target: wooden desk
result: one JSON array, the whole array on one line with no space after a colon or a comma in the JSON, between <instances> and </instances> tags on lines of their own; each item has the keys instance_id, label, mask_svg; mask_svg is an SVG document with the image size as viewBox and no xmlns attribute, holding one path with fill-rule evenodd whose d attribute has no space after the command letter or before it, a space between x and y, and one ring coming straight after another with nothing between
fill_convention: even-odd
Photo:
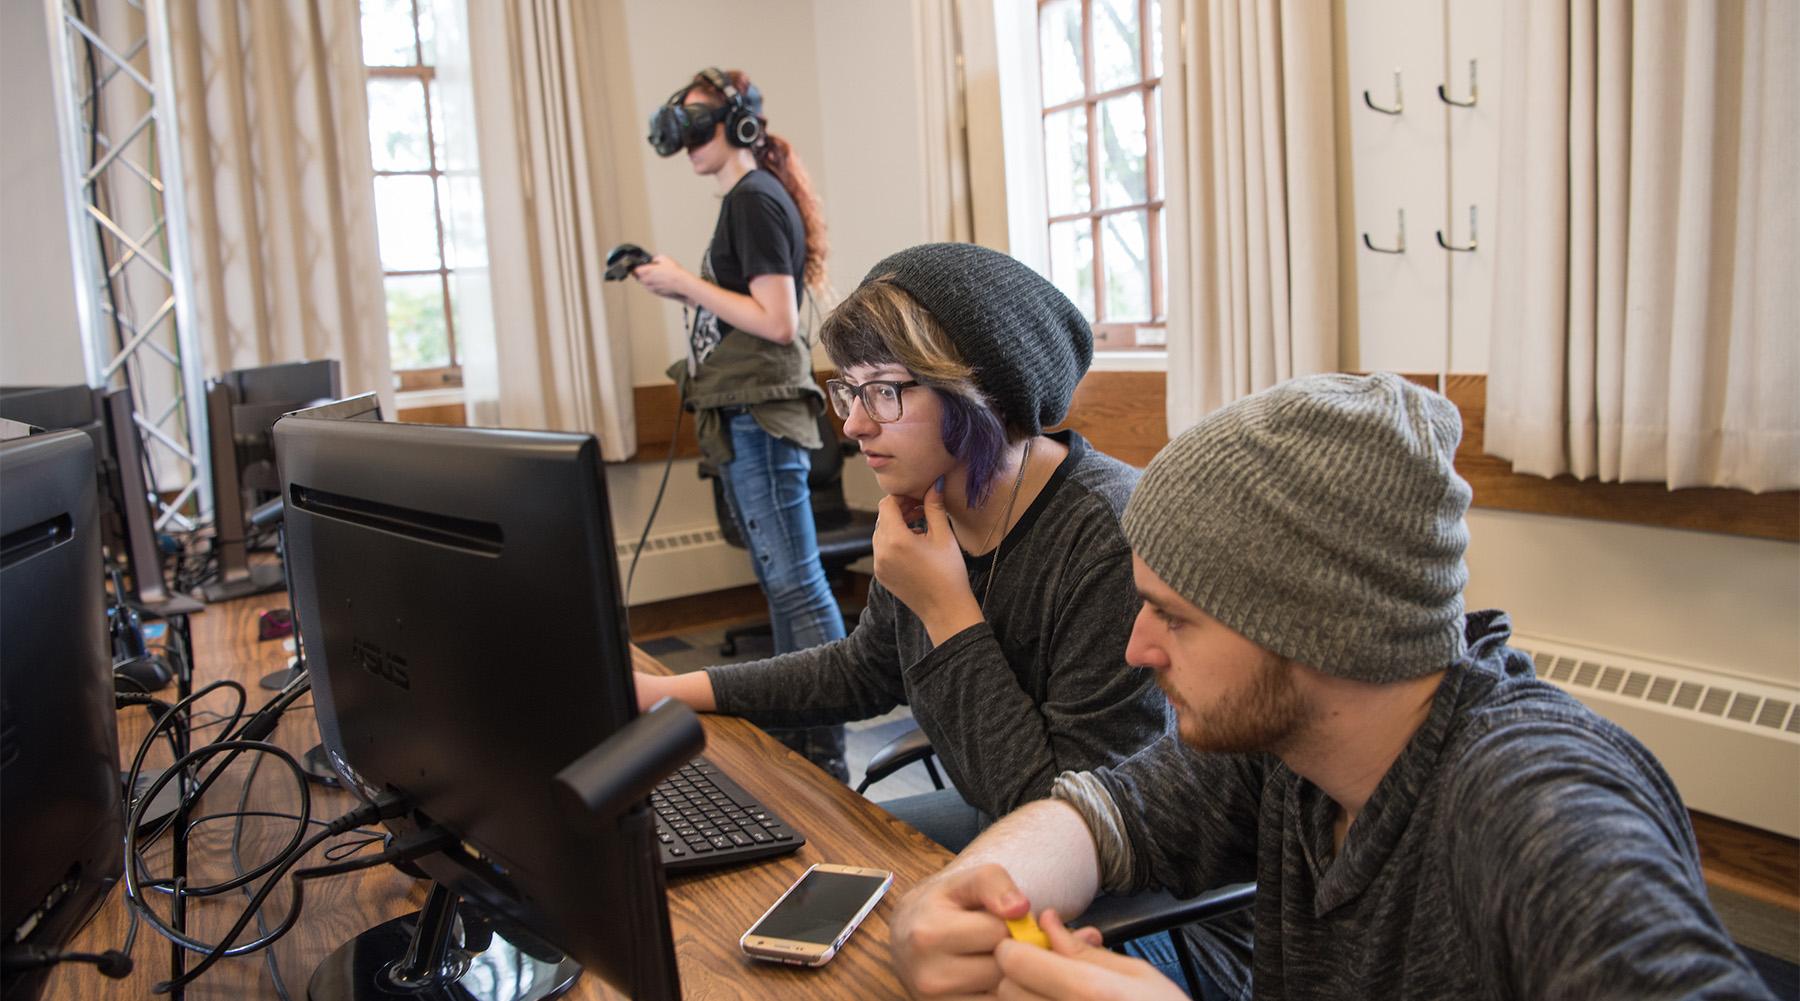
<instances>
[{"instance_id":1,"label":"wooden desk","mask_svg":"<svg viewBox=\"0 0 1800 1001\"><path fill-rule=\"evenodd\" d=\"M889 924L896 898L949 861L950 854L740 719L706 716L707 755L754 795L770 804L808 840L796 854L720 872L671 878L667 897L685 997L712 999L807 998L875 999L904 997L889 965ZM811 970L750 961L737 948L738 937L807 866L826 861L893 869L895 884L837 957L823 968ZM274 947L281 973L293 998L302 999L313 970L333 949L366 928L420 908L427 886L385 866L308 884L300 923ZM195 687L226 677L250 688L252 710L272 693L257 688L256 679L287 664L281 643L255 641L257 612L284 604L279 594L215 605L192 619L196 658ZM170 945L148 927L140 927L130 978L110 981L86 964L67 964L55 970L42 996L56 999L143 998L170 973ZM262 953L222 960L186 990L195 999L273 998L276 994ZM201 885L229 878L230 820L202 826L191 841L190 878ZM87 952L120 947L126 929L126 910L120 886L109 895L97 916L67 948ZM270 760L262 765L250 790L249 809L293 812L299 799L288 770ZM242 895L226 895L190 905L188 926L210 942L222 934L244 907ZM246 820L243 857L253 865L284 844L292 832L292 821ZM289 711L273 741L298 756L318 740L311 711ZM200 813L235 811L249 756L240 760L207 795ZM314 785L311 815L328 820L357 805L351 794ZM121 744L126 765L148 726L144 710L120 713ZM624 996L585 974L566 997L598 1000ZM285 913L289 893L285 881L264 909L272 925ZM158 876L170 872L166 837L149 864ZM665 671L652 657L633 648L639 669ZM201 707L225 710L232 700L220 692ZM159 747L151 763L167 764L168 751ZM217 731L200 730L196 745Z\"/></svg>"}]
</instances>

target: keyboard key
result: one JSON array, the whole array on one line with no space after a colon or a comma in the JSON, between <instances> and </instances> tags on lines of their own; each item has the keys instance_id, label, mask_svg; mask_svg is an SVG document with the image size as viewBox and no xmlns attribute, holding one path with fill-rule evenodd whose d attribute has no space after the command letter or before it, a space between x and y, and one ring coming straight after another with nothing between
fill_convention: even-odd
<instances>
[{"instance_id":1,"label":"keyboard key","mask_svg":"<svg viewBox=\"0 0 1800 1001\"><path fill-rule=\"evenodd\" d=\"M742 857L755 858L781 851L789 851L805 841L783 827L781 821L705 758L695 758L656 786L649 797L664 862L676 870L716 866Z\"/></svg>"}]
</instances>

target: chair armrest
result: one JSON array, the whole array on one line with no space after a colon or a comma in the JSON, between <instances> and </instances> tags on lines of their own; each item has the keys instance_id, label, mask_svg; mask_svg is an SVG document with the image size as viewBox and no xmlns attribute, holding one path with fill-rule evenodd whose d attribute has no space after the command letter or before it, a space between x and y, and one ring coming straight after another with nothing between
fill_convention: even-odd
<instances>
[{"instance_id":1,"label":"chair armrest","mask_svg":"<svg viewBox=\"0 0 1800 1001\"><path fill-rule=\"evenodd\" d=\"M928 738L917 726L897 736L871 756L862 782L857 789L858 794L863 792L867 787L903 767L914 762L931 758L935 754Z\"/></svg>"},{"instance_id":2,"label":"chair armrest","mask_svg":"<svg viewBox=\"0 0 1800 1001\"><path fill-rule=\"evenodd\" d=\"M1229 913L1249 906L1255 898L1256 884L1252 882L1220 887L1187 899L1177 899L1165 891L1149 891L1126 897L1100 896L1077 918L1069 923L1071 927L1091 926L1100 931L1105 945L1111 947L1136 938Z\"/></svg>"}]
</instances>

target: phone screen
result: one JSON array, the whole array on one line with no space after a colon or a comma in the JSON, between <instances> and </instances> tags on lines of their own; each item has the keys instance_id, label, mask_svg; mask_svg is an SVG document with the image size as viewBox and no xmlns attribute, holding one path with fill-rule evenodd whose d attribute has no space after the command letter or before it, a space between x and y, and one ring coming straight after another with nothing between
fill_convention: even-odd
<instances>
[{"instance_id":1,"label":"phone screen","mask_svg":"<svg viewBox=\"0 0 1800 1001\"><path fill-rule=\"evenodd\" d=\"M752 935L823 945L831 945L874 894L881 890L886 880L883 876L856 875L815 869L807 874L793 890L748 933Z\"/></svg>"}]
</instances>

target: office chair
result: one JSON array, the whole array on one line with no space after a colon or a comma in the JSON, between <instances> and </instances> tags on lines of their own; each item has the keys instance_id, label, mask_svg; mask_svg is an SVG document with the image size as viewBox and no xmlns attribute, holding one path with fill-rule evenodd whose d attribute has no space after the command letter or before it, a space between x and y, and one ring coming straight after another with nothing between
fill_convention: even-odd
<instances>
[{"instance_id":1,"label":"office chair","mask_svg":"<svg viewBox=\"0 0 1800 1001\"><path fill-rule=\"evenodd\" d=\"M1256 883L1248 882L1216 888L1181 900L1162 890L1148 891L1125 897L1103 895L1094 900L1084 912L1069 922L1071 928L1090 926L1101 932L1103 945L1115 951L1133 939L1232 914L1250 906L1255 899ZM935 755L928 738L916 726L890 740L870 758L863 781L855 788L860 795L871 785L914 762L923 762L936 790L945 787L933 762ZM1198 984L1198 971L1185 938L1176 933L1170 937L1179 965L1189 984Z\"/></svg>"},{"instance_id":2,"label":"office chair","mask_svg":"<svg viewBox=\"0 0 1800 1001\"><path fill-rule=\"evenodd\" d=\"M843 473L845 458L859 451L855 443L841 440L826 408L821 408L818 418L822 447L812 450L808 484L820 559L834 592L838 589L850 564L873 553L872 540L876 518L874 513L850 508L844 498ZM724 540L734 548L747 549L744 534L725 495L723 481L717 477L711 479L715 512ZM771 635L771 625L766 621L727 630L719 654L734 657L738 648L738 641L746 637ZM855 617L849 610L842 610L847 627L854 626Z\"/></svg>"}]
</instances>

